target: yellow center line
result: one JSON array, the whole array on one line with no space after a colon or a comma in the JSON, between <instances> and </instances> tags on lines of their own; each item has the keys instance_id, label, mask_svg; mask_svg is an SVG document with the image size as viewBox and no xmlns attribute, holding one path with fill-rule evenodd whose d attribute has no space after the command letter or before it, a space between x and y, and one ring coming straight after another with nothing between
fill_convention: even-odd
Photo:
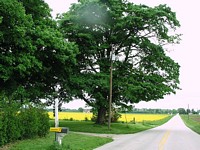
<instances>
[{"instance_id":1,"label":"yellow center line","mask_svg":"<svg viewBox=\"0 0 200 150\"><path fill-rule=\"evenodd\" d=\"M161 150L164 150L164 146L166 143L171 131L169 129L168 132L167 130L159 143L159 148L157 149Z\"/></svg>"}]
</instances>

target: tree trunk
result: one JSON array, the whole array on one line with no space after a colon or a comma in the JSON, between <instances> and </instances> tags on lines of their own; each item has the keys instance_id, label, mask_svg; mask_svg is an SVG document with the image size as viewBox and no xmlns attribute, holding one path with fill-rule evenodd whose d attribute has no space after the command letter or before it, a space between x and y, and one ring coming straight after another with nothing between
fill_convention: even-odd
<instances>
[{"instance_id":1,"label":"tree trunk","mask_svg":"<svg viewBox=\"0 0 200 150\"><path fill-rule=\"evenodd\" d=\"M99 107L97 117L96 124L105 124L106 122L106 108L102 106L100 106L100 109Z\"/></svg>"}]
</instances>

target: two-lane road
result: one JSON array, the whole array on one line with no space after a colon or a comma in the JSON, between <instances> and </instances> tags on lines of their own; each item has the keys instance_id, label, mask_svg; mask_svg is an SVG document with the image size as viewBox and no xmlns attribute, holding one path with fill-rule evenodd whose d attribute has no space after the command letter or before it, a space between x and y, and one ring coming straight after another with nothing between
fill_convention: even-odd
<instances>
[{"instance_id":1,"label":"two-lane road","mask_svg":"<svg viewBox=\"0 0 200 150\"><path fill-rule=\"evenodd\" d=\"M152 129L142 132L134 134L122 135L121 135L114 137L114 141L96 149L94 150L200 150L200 135L199 135L191 130L187 127L185 125L178 114L169 121L163 125L156 128Z\"/></svg>"}]
</instances>

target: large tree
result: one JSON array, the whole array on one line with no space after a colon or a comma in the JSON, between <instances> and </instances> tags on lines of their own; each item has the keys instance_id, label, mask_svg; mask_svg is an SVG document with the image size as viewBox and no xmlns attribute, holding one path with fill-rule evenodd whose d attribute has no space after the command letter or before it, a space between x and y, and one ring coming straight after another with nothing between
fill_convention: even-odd
<instances>
[{"instance_id":1,"label":"large tree","mask_svg":"<svg viewBox=\"0 0 200 150\"><path fill-rule=\"evenodd\" d=\"M0 62L1 60L0 69L0 92L2 92L8 96L12 96L13 99L26 98L33 100L49 97L53 97L57 95L55 87L58 85L60 86L60 95L64 98L68 89L67 85L68 77L71 71L70 67L75 61L74 57L77 51L77 48L74 43L67 42L57 28L56 21L51 18L49 6L42 0L0 0Z\"/></svg>"},{"instance_id":2,"label":"large tree","mask_svg":"<svg viewBox=\"0 0 200 150\"><path fill-rule=\"evenodd\" d=\"M115 0L102 1L94 0L83 0L77 4L73 4L69 11L60 16L59 25L67 40L78 43L80 52L77 56L77 64L74 68L74 76L71 82L74 89L72 92L79 98L84 100L89 105L99 110L96 123L105 123L106 119L105 117L108 110L109 98L110 67L111 63L111 52L120 59L113 61L113 84L112 105L125 106L132 103L137 103L141 101L146 101L162 99L164 95L175 93L179 83L179 65L166 54L165 45L167 44L180 42L179 36L173 32L180 26L179 22L176 18L176 14L167 5L161 5L154 7L149 7L145 5L138 5L122 0L117 1Z\"/></svg>"}]
</instances>

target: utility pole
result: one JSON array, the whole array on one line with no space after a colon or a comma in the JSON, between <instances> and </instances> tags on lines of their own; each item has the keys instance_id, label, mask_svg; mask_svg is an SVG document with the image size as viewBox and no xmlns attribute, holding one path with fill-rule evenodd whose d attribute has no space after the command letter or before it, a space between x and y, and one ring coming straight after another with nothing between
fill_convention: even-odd
<instances>
[{"instance_id":1,"label":"utility pole","mask_svg":"<svg viewBox=\"0 0 200 150\"><path fill-rule=\"evenodd\" d=\"M189 103L188 105L188 121L189 119Z\"/></svg>"},{"instance_id":2,"label":"utility pole","mask_svg":"<svg viewBox=\"0 0 200 150\"><path fill-rule=\"evenodd\" d=\"M109 104L109 110L108 125L108 129L110 129L111 124L111 120L112 106L112 86L113 72L113 62L115 59L114 51L114 47L112 45L111 50L111 57L110 72L110 89Z\"/></svg>"}]
</instances>

